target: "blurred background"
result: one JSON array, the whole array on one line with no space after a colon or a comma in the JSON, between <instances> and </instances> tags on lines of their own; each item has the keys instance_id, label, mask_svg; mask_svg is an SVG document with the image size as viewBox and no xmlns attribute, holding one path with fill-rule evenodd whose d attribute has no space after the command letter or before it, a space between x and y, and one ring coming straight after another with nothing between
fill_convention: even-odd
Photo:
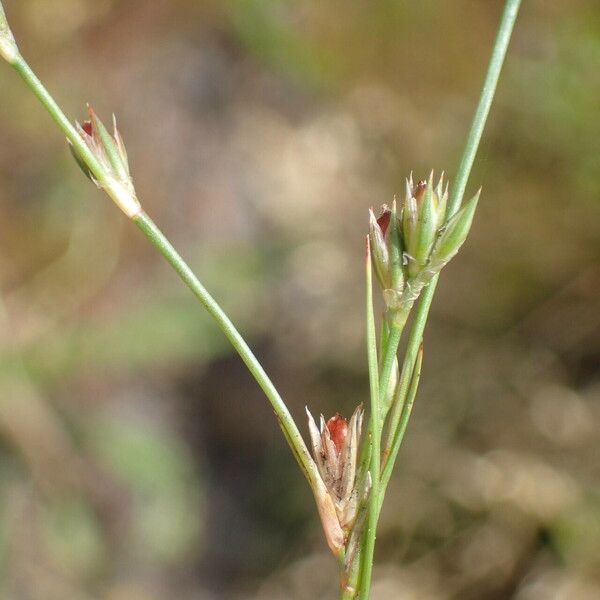
<instances>
[{"instance_id":1,"label":"blurred background","mask_svg":"<svg viewBox=\"0 0 600 600\"><path fill-rule=\"evenodd\" d=\"M418 180L434 168L453 177L481 84L502 5L501 1L302 0L5 0L4 4L24 54L70 117L82 120L89 101L106 121L116 112L142 202L250 340L305 432L304 404L316 412L349 414L368 397L363 320L363 246L368 207L391 201L411 169ZM15 73L0 64L0 597L10 600L286 600L335 598L337 571L324 543L309 490L291 456L266 401L214 324L144 238L76 168L62 136ZM468 191L483 185L482 201L468 243L442 276L426 333L422 389L381 518L373 599L505 599L600 599L600 213L600 7L595 0L525 1Z\"/></svg>"}]
</instances>

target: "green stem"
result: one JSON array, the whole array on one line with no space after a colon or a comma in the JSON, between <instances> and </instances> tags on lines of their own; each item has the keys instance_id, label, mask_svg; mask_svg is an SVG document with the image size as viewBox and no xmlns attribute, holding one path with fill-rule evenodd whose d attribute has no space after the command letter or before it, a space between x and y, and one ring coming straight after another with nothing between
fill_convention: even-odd
<instances>
[{"instance_id":1,"label":"green stem","mask_svg":"<svg viewBox=\"0 0 600 600\"><path fill-rule=\"evenodd\" d=\"M366 333L370 388L371 409L370 420L370 434L371 456L370 460L371 488L369 495L364 550L364 555L370 558L365 562L361 577L370 587L377 524L380 501L379 490L381 426L381 401L385 395L385 387L384 393L380 395L378 371L377 344L372 294L372 278L371 261L368 238L367 239L366 282ZM393 366L395 354L387 351L383 367L390 372L382 382L386 386ZM397 327L393 328L388 347L393 343L397 348L402 331Z\"/></svg>"},{"instance_id":2,"label":"green stem","mask_svg":"<svg viewBox=\"0 0 600 600\"><path fill-rule=\"evenodd\" d=\"M21 55L18 53L11 65L46 109L52 118L65 135L74 148L93 174L97 181L104 185L107 179L105 171L83 140L75 128L67 118L53 98Z\"/></svg>"},{"instance_id":3,"label":"green stem","mask_svg":"<svg viewBox=\"0 0 600 600\"><path fill-rule=\"evenodd\" d=\"M446 220L455 214L460 207L489 113L494 97L498 82L520 6L522 0L507 0L502 14L498 31L495 40L486 75L472 123L458 169L448 204Z\"/></svg>"},{"instance_id":4,"label":"green stem","mask_svg":"<svg viewBox=\"0 0 600 600\"><path fill-rule=\"evenodd\" d=\"M520 5L521 0L507 0L504 8L481 93L458 169L457 174L448 205L446 220L452 217L459 210L494 96L504 60ZM403 370L412 374L417 359L419 348L422 344L423 334L439 277L437 274L422 292L416 308L412 327L409 336ZM408 388L409 378L406 376L400 401L404 402ZM388 455L387 462L392 457ZM394 431L394 438L398 432Z\"/></svg>"},{"instance_id":5,"label":"green stem","mask_svg":"<svg viewBox=\"0 0 600 600\"><path fill-rule=\"evenodd\" d=\"M312 486L318 474L301 435L282 398L243 338L217 303L202 285L190 268L147 214L143 212L131 217L148 239L162 254L214 319L240 356L270 401L285 436L298 463ZM83 162L87 165L97 181L102 185L106 184L111 178L84 142L79 134L22 56L16 51L9 62L39 100L55 122L66 136ZM3 11L0 15L4 19Z\"/></svg>"},{"instance_id":6,"label":"green stem","mask_svg":"<svg viewBox=\"0 0 600 600\"><path fill-rule=\"evenodd\" d=\"M302 437L286 405L260 363L254 355L246 342L225 313L201 283L191 269L178 253L166 237L147 214L143 212L132 220L152 244L164 257L213 318L238 353L257 382L271 403L286 438L299 464L310 483L314 481L314 467Z\"/></svg>"},{"instance_id":7,"label":"green stem","mask_svg":"<svg viewBox=\"0 0 600 600\"><path fill-rule=\"evenodd\" d=\"M423 354L422 345L418 353L417 358L413 372L410 378L410 386L407 393L406 400L403 404L403 408L398 429L390 449L389 458L384 464L384 468L381 474L380 495L380 508L390 479L395 460L401 446L412 410L417 392L420 378Z\"/></svg>"},{"instance_id":8,"label":"green stem","mask_svg":"<svg viewBox=\"0 0 600 600\"><path fill-rule=\"evenodd\" d=\"M390 326L389 333L387 337L387 345L386 345L379 378L379 393L380 401L384 401L384 397L387 392L391 375L394 367L394 361L396 357L399 344L402 333L402 327L393 322Z\"/></svg>"},{"instance_id":9,"label":"green stem","mask_svg":"<svg viewBox=\"0 0 600 600\"><path fill-rule=\"evenodd\" d=\"M448 205L446 219L451 218L458 210L462 201L467 184L494 96L502 67L521 2L521 0L507 0L500 21L485 79L458 169L456 178ZM414 372L423 338L423 334L439 276L435 276L422 293L418 303L409 337L403 370L410 374ZM410 415L410 410L403 410L404 418L401 418L393 439L398 443L392 445L392 450L385 461L384 468L385 477L384 484L388 482ZM361 600L368 600L370 581L361 576L359 596ZM405 377L404 390L398 399L404 406L409 390L409 378ZM362 573L371 568L367 566L367 561L372 561L372 556L362 556ZM404 408L412 407L412 401ZM365 536L371 535L367 528Z\"/></svg>"}]
</instances>

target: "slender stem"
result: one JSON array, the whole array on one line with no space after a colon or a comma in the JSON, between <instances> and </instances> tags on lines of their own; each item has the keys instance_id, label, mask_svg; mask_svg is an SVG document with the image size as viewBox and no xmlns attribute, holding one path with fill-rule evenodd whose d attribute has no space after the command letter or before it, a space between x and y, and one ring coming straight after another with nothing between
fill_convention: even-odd
<instances>
[{"instance_id":1,"label":"slender stem","mask_svg":"<svg viewBox=\"0 0 600 600\"><path fill-rule=\"evenodd\" d=\"M421 345L418 354L414 369L410 379L410 385L401 415L400 423L391 447L389 458L386 462L383 470L381 474L380 495L380 508L390 479L394 463L400 447L402 443L417 392L420 378L423 355L423 350Z\"/></svg>"},{"instance_id":2,"label":"slender stem","mask_svg":"<svg viewBox=\"0 0 600 600\"><path fill-rule=\"evenodd\" d=\"M163 256L210 314L238 353L272 405L281 427L299 464L311 484L314 477L314 467L302 437L286 405L260 363L254 355L246 342L225 313L201 283L190 268L178 253L166 237L147 214L143 212L132 219L147 238Z\"/></svg>"},{"instance_id":3,"label":"slender stem","mask_svg":"<svg viewBox=\"0 0 600 600\"><path fill-rule=\"evenodd\" d=\"M494 97L498 82L520 6L522 0L507 0L504 7L489 63L477 106L463 152L449 200L446 221L457 212L462 201L471 171Z\"/></svg>"},{"instance_id":4,"label":"slender stem","mask_svg":"<svg viewBox=\"0 0 600 600\"><path fill-rule=\"evenodd\" d=\"M448 205L446 219L451 218L460 207L490 109L520 5L522 0L506 0L481 93L458 169L456 178ZM422 345L423 333L439 276L435 276L422 293L418 303L409 337L403 368L408 373L416 373L421 370L415 368L419 359L419 349ZM384 465L384 488L389 478L410 416L418 379L413 376L410 381L415 381L414 391L408 382L409 378L405 377L404 389L397 400L404 404L409 393L409 399L394 435L394 442ZM361 576L359 596L361 600L367 600L369 593L369 581ZM362 556L362 573L368 572L367 562L372 561L372 557ZM370 533L366 530L365 537Z\"/></svg>"},{"instance_id":5,"label":"slender stem","mask_svg":"<svg viewBox=\"0 0 600 600\"><path fill-rule=\"evenodd\" d=\"M339 600L355 600L357 596L358 581L360 576L360 554L361 550L359 547L350 565L346 565L346 569L347 583L340 589Z\"/></svg>"},{"instance_id":6,"label":"slender stem","mask_svg":"<svg viewBox=\"0 0 600 600\"><path fill-rule=\"evenodd\" d=\"M456 178L448 204L446 220L452 217L459 210L493 99L506 53L519 9L522 0L507 0L503 12L479 100L458 169ZM412 372L416 362L419 348L422 343L424 330L439 277L436 275L422 293L417 305L411 330L409 336L403 371ZM405 378L404 388L401 399L403 403L408 390L408 378ZM393 468L393 460L389 466ZM391 460L389 455L386 462Z\"/></svg>"},{"instance_id":7,"label":"slender stem","mask_svg":"<svg viewBox=\"0 0 600 600\"><path fill-rule=\"evenodd\" d=\"M391 448L397 429L399 423L404 410L406 395L412 376L412 370L408 371L413 362L414 358L410 353L410 347L405 355L394 399L392 403L392 410L389 419L387 439L383 451L383 459L386 460L390 453Z\"/></svg>"},{"instance_id":8,"label":"slender stem","mask_svg":"<svg viewBox=\"0 0 600 600\"><path fill-rule=\"evenodd\" d=\"M18 53L11 64L15 70L25 82L30 89L39 100L76 150L91 171L98 182L103 183L107 180L105 171L94 155L87 146L75 128L68 119L50 94L22 56Z\"/></svg>"},{"instance_id":9,"label":"slender stem","mask_svg":"<svg viewBox=\"0 0 600 600\"><path fill-rule=\"evenodd\" d=\"M402 327L393 322L390 327L381 368L379 379L379 396L381 401L383 401L388 389L400 340L402 333Z\"/></svg>"},{"instance_id":10,"label":"slender stem","mask_svg":"<svg viewBox=\"0 0 600 600\"><path fill-rule=\"evenodd\" d=\"M365 561L361 578L368 590L370 585L376 536L376 531L380 501L379 490L381 426L380 392L378 377L377 343L375 329L372 293L372 274L369 240L367 236L366 284L366 333L370 388L371 409L370 420L371 424L370 428L371 434L370 438L371 452L370 468L371 478L371 489L369 495L364 550ZM398 332L398 341L393 341L397 347L401 332ZM384 363L384 368L388 368L388 364ZM393 365L394 352L391 363ZM388 383L384 380L384 384Z\"/></svg>"},{"instance_id":11,"label":"slender stem","mask_svg":"<svg viewBox=\"0 0 600 600\"><path fill-rule=\"evenodd\" d=\"M282 398L243 338L217 303L202 285L190 268L147 214L142 211L134 215L129 215L148 239L162 254L215 320L240 356L270 401L285 436L301 468L311 485L318 476L316 469L300 433ZM103 186L110 182L110 176L91 151L53 98L15 47L15 52L11 54L9 62L39 100L72 145L81 159L88 167L98 182ZM0 30L0 36L5 36L5 30ZM111 195L110 184L105 189ZM0 12L0 17L4 20L4 13ZM119 204L118 199L112 198Z\"/></svg>"}]
</instances>

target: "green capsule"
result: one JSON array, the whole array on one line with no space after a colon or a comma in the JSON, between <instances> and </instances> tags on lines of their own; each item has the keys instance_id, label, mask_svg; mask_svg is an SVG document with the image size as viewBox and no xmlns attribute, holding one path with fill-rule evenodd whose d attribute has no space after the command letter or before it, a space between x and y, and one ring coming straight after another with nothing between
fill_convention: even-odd
<instances>
[{"instance_id":1,"label":"green capsule","mask_svg":"<svg viewBox=\"0 0 600 600\"><path fill-rule=\"evenodd\" d=\"M470 229L479 198L481 190L479 190L472 199L467 202L447 223L434 246L431 256L431 268L436 270L440 269L455 256L466 239Z\"/></svg>"},{"instance_id":2,"label":"green capsule","mask_svg":"<svg viewBox=\"0 0 600 600\"><path fill-rule=\"evenodd\" d=\"M408 262L407 265L409 275L413 275L416 262L416 231L418 214L417 209L417 200L413 194L412 176L406 183L406 196L404 206L402 212L402 235L404 242L404 249L406 253Z\"/></svg>"},{"instance_id":3,"label":"green capsule","mask_svg":"<svg viewBox=\"0 0 600 600\"><path fill-rule=\"evenodd\" d=\"M398 218L396 199L394 199L391 210L388 241L388 245L390 261L391 286L395 291L399 293L403 291L405 278L404 276L402 238Z\"/></svg>"},{"instance_id":4,"label":"green capsule","mask_svg":"<svg viewBox=\"0 0 600 600\"><path fill-rule=\"evenodd\" d=\"M415 274L427 263L436 235L438 228L438 214L439 198L434 190L432 181L433 173L432 173L428 182L424 183L423 191L421 198L417 198L417 220L414 234L415 238L414 244L413 255L414 260L411 274Z\"/></svg>"},{"instance_id":5,"label":"green capsule","mask_svg":"<svg viewBox=\"0 0 600 600\"><path fill-rule=\"evenodd\" d=\"M379 221L390 217L386 213L391 212L385 208L379 220L377 220L372 210L369 211L369 221L370 233L369 233L371 252L371 256L374 270L380 286L384 289L391 287L391 281L390 260L384 231Z\"/></svg>"}]
</instances>

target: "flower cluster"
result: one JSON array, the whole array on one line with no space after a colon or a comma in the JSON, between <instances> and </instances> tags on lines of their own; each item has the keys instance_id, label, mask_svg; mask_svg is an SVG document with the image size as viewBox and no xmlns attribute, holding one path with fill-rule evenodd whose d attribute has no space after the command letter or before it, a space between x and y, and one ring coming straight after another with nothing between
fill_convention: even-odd
<instances>
[{"instance_id":1,"label":"flower cluster","mask_svg":"<svg viewBox=\"0 0 600 600\"><path fill-rule=\"evenodd\" d=\"M72 144L70 147L74 157L83 171L100 189L104 189L130 218L135 216L141 212L141 207L137 199L129 167L126 149L116 124L116 120L113 116L113 133L112 137L92 108L88 106L89 119L81 123L76 123L77 131L87 147L101 168L101 172L93 173Z\"/></svg>"},{"instance_id":2,"label":"flower cluster","mask_svg":"<svg viewBox=\"0 0 600 600\"><path fill-rule=\"evenodd\" d=\"M395 202L391 210L384 206L378 219L370 210L370 238L374 271L381 287L387 307L393 311L409 310L423 288L456 254L467 237L479 197L479 192L446 222L446 214L448 195L448 186L442 174L436 186L433 185L433 171L429 179L420 181L415 185L411 176L406 181L406 197L398 209Z\"/></svg>"},{"instance_id":3,"label":"flower cluster","mask_svg":"<svg viewBox=\"0 0 600 600\"><path fill-rule=\"evenodd\" d=\"M319 477L316 485L315 494L327 541L334 554L338 554L344 546L347 535L356 519L359 500L361 496L357 474L358 449L361 435L363 412L362 406L358 406L354 412L349 422L342 416L337 414L326 421L321 414L319 428L310 412L306 409L314 459L317 466ZM332 515L331 505L335 511Z\"/></svg>"}]
</instances>

